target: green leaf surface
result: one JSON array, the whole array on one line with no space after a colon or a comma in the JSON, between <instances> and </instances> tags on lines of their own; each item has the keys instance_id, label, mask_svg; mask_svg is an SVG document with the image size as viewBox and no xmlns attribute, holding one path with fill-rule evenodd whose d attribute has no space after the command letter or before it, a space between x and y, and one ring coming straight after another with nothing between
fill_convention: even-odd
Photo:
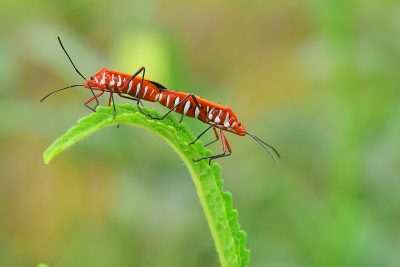
<instances>
[{"instance_id":1,"label":"green leaf surface","mask_svg":"<svg viewBox=\"0 0 400 267\"><path fill-rule=\"evenodd\" d=\"M103 128L120 124L125 124L144 128L164 138L181 158L189 170L210 229L216 248L219 258L221 266L226 267L247 266L249 261L250 251L245 247L246 239L246 233L240 229L238 221L238 212L232 207L232 197L230 193L223 191L223 181L221 177L221 169L219 164L213 162L209 166L208 161L194 162L192 160L211 154L210 150L206 150L202 143L198 142L191 146L187 145L194 140L194 137L188 129L183 123L178 123L173 116L169 116L161 121L148 119L129 103L124 105L117 105L117 115L114 120L112 108L106 107L101 107L94 113L79 120L77 124L70 129L46 149L44 153L44 161L47 165L54 157L85 137ZM155 116L161 115L151 109L145 111Z\"/></svg>"}]
</instances>

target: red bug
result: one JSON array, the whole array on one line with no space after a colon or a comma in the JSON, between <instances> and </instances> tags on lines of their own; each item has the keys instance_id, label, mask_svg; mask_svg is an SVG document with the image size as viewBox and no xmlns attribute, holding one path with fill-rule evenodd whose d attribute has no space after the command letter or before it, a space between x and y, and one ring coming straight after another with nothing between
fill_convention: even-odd
<instances>
[{"instance_id":1,"label":"red bug","mask_svg":"<svg viewBox=\"0 0 400 267\"><path fill-rule=\"evenodd\" d=\"M94 112L99 104L98 98L106 92L110 94L108 104L113 103L115 119L116 113L113 94L116 94L121 97L136 101L138 109L149 118L157 120L162 120L173 111L181 114L180 123L184 116L196 118L209 125L190 145L194 144L203 135L213 127L216 139L208 144L206 146L219 140L217 129L218 127L222 143L223 149L223 153L204 157L193 161L198 161L208 159L210 160L231 155L232 151L224 132L227 131L242 136L248 135L252 138L268 151L277 163L280 156L276 149L265 142L253 134L248 132L230 107L221 105L194 95L193 93L180 92L168 89L164 86L158 83L145 78L145 67L142 67L132 75L103 68L94 75L87 79L78 70L58 37L58 40L63 50L76 71L85 81L83 85L79 84L73 85L56 90L50 93L40 100L42 101L52 94L64 90L75 87L82 86L90 90L93 95L83 104ZM140 106L142 104L141 100L153 102L158 102L169 109L162 117L154 117L142 110ZM91 101L96 101L94 108L88 105ZM100 91L97 94L93 91Z\"/></svg>"}]
</instances>

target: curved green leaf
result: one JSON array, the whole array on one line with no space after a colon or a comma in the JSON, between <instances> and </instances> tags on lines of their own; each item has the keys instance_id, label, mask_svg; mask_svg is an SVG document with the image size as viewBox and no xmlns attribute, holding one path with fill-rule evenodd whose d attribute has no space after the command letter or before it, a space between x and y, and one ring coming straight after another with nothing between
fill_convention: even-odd
<instances>
[{"instance_id":1,"label":"curved green leaf","mask_svg":"<svg viewBox=\"0 0 400 267\"><path fill-rule=\"evenodd\" d=\"M247 266L250 254L249 250L245 248L246 239L246 235L244 231L240 230L237 210L233 209L231 193L223 191L223 184L220 166L214 162L208 165L208 161L203 161L196 163L191 160L205 155L209 155L210 151L205 149L201 142L198 142L192 146L187 145L195 139L186 126L177 122L172 115L161 121L151 120L147 118L131 105L127 104L124 105L117 105L117 116L113 120L113 112L111 108L100 107L96 112L79 120L78 123L52 144L44 153L44 161L47 165L54 157L85 137L105 127L120 124L126 124L144 128L164 138L178 154L186 165L191 175L211 232L219 258L221 266L226 267ZM150 110L145 110L156 116L160 116L157 112Z\"/></svg>"}]
</instances>

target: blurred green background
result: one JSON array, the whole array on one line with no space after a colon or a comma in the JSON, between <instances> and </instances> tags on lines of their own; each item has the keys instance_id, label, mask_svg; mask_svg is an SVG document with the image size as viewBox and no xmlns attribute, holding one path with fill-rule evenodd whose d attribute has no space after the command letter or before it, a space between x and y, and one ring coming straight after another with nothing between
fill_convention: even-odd
<instances>
[{"instance_id":1,"label":"blurred green background","mask_svg":"<svg viewBox=\"0 0 400 267\"><path fill-rule=\"evenodd\" d=\"M84 75L94 74L102 67L132 73L142 65L146 66L147 76L173 89L191 92L232 107L249 130L276 147L283 156L279 167L251 138L227 135L234 152L230 158L217 160L222 166L226 189L232 192L242 228L247 232L251 257L250 266L400 266L400 74L400 3L396 1L206 1L46 1L5 1L0 3L0 109L2 113L0 127L0 266L35 266L42 261L52 266L218 266L218 260L208 228L187 170L174 152L159 138L142 130L124 126L101 131L58 157L48 167L43 164L42 153L51 142L74 124L77 119L90 113L82 104L91 93L79 87L56 95L39 104L39 99L51 90L81 81L57 43L57 35L61 36L67 49ZM205 128L200 121L185 119L195 135ZM220 152L220 143L212 146L214 152ZM204 142L213 138L211 134L203 138Z\"/></svg>"}]
</instances>

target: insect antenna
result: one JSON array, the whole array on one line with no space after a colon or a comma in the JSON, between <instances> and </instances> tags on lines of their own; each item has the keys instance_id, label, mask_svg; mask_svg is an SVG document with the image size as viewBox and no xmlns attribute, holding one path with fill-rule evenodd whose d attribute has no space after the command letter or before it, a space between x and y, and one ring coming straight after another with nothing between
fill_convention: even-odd
<instances>
[{"instance_id":1,"label":"insect antenna","mask_svg":"<svg viewBox=\"0 0 400 267\"><path fill-rule=\"evenodd\" d=\"M41 102L54 93L64 90L69 89L75 87L83 87L83 85L77 84L78 85L73 85L69 86L59 89L56 90L49 93L44 97L39 101Z\"/></svg>"},{"instance_id":2,"label":"insect antenna","mask_svg":"<svg viewBox=\"0 0 400 267\"><path fill-rule=\"evenodd\" d=\"M66 50L59 36L57 36L59 43L64 52L67 56L70 62L74 68L77 73L85 80L87 80L77 68ZM76 84L77 85L73 85L62 88L51 92L41 99L40 102L41 102L54 93L71 88L76 87L84 87L84 85L80 85ZM89 88L97 102L98 103L97 97L96 96L92 88L91 89L89 85Z\"/></svg>"},{"instance_id":3,"label":"insect antenna","mask_svg":"<svg viewBox=\"0 0 400 267\"><path fill-rule=\"evenodd\" d=\"M280 155L276 149L267 143L256 136L246 131L246 134L250 136L266 150L268 151L276 163L277 164L279 164L279 161Z\"/></svg>"},{"instance_id":4,"label":"insect antenna","mask_svg":"<svg viewBox=\"0 0 400 267\"><path fill-rule=\"evenodd\" d=\"M67 56L69 60L73 66L76 72L85 80L87 80L76 67L71 58L64 47L61 41L60 37L57 37L60 44L63 50Z\"/></svg>"}]
</instances>

